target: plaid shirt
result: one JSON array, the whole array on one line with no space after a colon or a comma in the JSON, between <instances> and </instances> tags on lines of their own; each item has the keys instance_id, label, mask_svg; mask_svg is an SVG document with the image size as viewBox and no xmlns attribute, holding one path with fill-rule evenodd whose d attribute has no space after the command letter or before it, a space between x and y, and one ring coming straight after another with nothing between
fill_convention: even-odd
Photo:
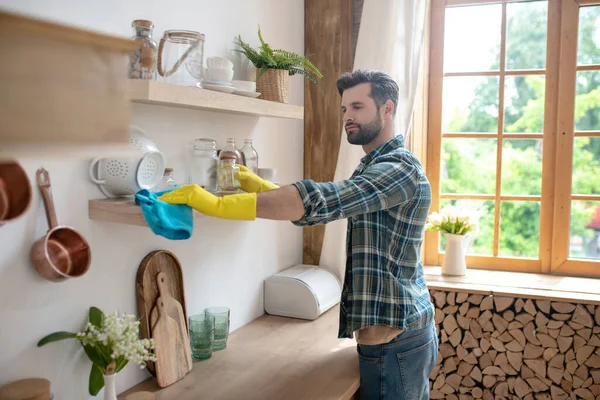
<instances>
[{"instance_id":1,"label":"plaid shirt","mask_svg":"<svg viewBox=\"0 0 600 400\"><path fill-rule=\"evenodd\" d=\"M353 338L353 332L359 329L380 324L387 325L404 330L425 328L433 322L434 311L424 279L420 253L426 220L431 202L431 188L421 164L413 154L404 148L403 136L398 136L365 156L350 179L337 182L317 183L311 180L306 180L295 183L305 207L305 217L293 223L302 227L321 224L344 218L348 219L346 268L340 308L339 338Z\"/></svg>"}]
</instances>

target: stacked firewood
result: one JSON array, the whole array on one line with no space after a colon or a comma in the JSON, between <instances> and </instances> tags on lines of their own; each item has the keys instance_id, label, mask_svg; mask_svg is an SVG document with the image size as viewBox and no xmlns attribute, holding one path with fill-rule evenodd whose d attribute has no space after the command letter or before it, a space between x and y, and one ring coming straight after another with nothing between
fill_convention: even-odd
<instances>
[{"instance_id":1,"label":"stacked firewood","mask_svg":"<svg viewBox=\"0 0 600 400\"><path fill-rule=\"evenodd\" d=\"M526 399L579 399L600 400L600 306L561 302L492 296L459 292L431 291L432 299L436 307L435 318L440 341L438 362L430 377L431 399Z\"/></svg>"}]
</instances>

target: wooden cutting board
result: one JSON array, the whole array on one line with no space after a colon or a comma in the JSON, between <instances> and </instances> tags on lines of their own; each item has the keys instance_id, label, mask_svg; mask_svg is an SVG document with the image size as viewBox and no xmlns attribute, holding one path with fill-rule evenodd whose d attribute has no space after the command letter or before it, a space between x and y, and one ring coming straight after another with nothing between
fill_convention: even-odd
<instances>
[{"instance_id":1,"label":"wooden cutting board","mask_svg":"<svg viewBox=\"0 0 600 400\"><path fill-rule=\"evenodd\" d=\"M177 322L168 315L165 306L164 300L160 296L155 304L158 310L158 319L152 330L152 336L156 343L156 358L155 367L157 382L160 387L166 387L182 379L189 371L187 368L185 351L184 350L185 344L182 342Z\"/></svg>"},{"instance_id":2,"label":"wooden cutting board","mask_svg":"<svg viewBox=\"0 0 600 400\"><path fill-rule=\"evenodd\" d=\"M174 254L165 250L158 250L150 253L142 260L138 269L136 280L136 292L138 312L140 319L140 334L141 338L151 338L152 336L150 320L151 316L151 312L156 303L156 299L160 296L157 284L157 274L164 271L168 284L167 284L169 295L181 305L186 328L186 332L189 332L188 322L188 318L185 299L183 275L180 262ZM153 362L147 362L147 369L152 375L156 375Z\"/></svg>"},{"instance_id":3,"label":"wooden cutting board","mask_svg":"<svg viewBox=\"0 0 600 400\"><path fill-rule=\"evenodd\" d=\"M180 339L184 346L186 368L187 372L191 370L193 365L192 362L189 333L183 311L180 303L171 296L168 288L169 284L168 279L164 272L159 272L157 276L157 285L159 289L160 297L163 301L165 306L165 310L168 316L175 320L178 326ZM153 331L158 318L158 309L156 304L151 313L150 320L151 331Z\"/></svg>"}]
</instances>

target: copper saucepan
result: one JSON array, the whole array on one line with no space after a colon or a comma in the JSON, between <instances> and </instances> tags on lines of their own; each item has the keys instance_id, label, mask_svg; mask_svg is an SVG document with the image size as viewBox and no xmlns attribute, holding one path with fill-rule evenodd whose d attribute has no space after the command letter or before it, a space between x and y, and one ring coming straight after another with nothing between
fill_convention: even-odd
<instances>
[{"instance_id":1,"label":"copper saucepan","mask_svg":"<svg viewBox=\"0 0 600 400\"><path fill-rule=\"evenodd\" d=\"M43 198L49 229L46 235L34 243L31 252L31 260L40 275L49 280L59 282L69 278L82 276L89 268L91 260L91 251L88 243L77 231L70 227L64 226L58 226L52 196L50 192L50 179L47 171L43 168L36 171L37 182Z\"/></svg>"},{"instance_id":2,"label":"copper saucepan","mask_svg":"<svg viewBox=\"0 0 600 400\"><path fill-rule=\"evenodd\" d=\"M16 162L0 162L0 226L21 216L27 211L31 203L32 189L27 175L21 166Z\"/></svg>"}]
</instances>

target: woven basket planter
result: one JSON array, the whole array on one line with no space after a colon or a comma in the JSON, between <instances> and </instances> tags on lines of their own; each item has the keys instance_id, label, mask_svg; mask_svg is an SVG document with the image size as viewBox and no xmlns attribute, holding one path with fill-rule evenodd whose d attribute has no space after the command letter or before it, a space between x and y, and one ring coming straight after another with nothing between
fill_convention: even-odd
<instances>
[{"instance_id":1,"label":"woven basket planter","mask_svg":"<svg viewBox=\"0 0 600 400\"><path fill-rule=\"evenodd\" d=\"M283 103L289 103L289 71L278 69L267 69L260 78L256 82L256 91L261 93L260 99Z\"/></svg>"}]
</instances>

